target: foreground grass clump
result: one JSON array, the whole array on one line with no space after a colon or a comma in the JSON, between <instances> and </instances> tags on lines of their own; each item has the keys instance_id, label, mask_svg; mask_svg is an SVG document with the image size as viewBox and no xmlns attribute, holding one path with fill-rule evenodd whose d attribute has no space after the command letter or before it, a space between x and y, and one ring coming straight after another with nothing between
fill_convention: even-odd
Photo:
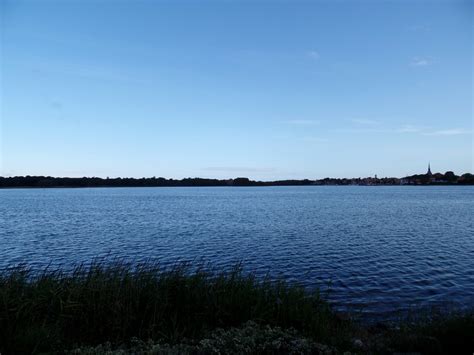
<instances>
[{"instance_id":1,"label":"foreground grass clump","mask_svg":"<svg viewBox=\"0 0 474 355\"><path fill-rule=\"evenodd\" d=\"M214 273L202 268L191 272L184 264L164 271L154 264L132 266L122 263L105 264L95 263L87 266L81 266L69 273L47 270L37 274L26 268L19 268L3 271L0 275L0 352L6 354L49 352L59 352L84 346L95 346L108 342L114 346L130 342L130 339L151 340L174 345L186 339L202 339L215 329L222 328L238 327L250 320L273 327L293 328L319 342L344 346L348 341L348 322L339 320L325 301L320 298L319 293L308 293L303 288L280 281L258 280L251 274L244 274L239 266L229 273Z\"/></svg>"}]
</instances>

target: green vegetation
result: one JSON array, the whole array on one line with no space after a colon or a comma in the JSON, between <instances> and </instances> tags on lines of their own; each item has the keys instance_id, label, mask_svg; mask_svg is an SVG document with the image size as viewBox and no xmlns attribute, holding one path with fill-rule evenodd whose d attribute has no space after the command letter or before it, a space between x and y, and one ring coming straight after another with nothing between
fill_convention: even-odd
<instances>
[{"instance_id":1,"label":"green vegetation","mask_svg":"<svg viewBox=\"0 0 474 355\"><path fill-rule=\"evenodd\" d=\"M165 271L155 264L130 265L115 262L111 264L94 263L66 273L59 270L47 270L37 274L23 267L0 272L0 350L1 354L49 353L100 354L150 353L163 354L258 353L276 354L297 353L307 354L352 352L357 353L381 353L393 351L419 351L429 353L472 353L474 346L471 336L474 332L473 315L465 315L421 322L396 329L374 329L362 327L337 315L321 297L318 292L309 293L297 285L290 285L282 281L258 280L253 275L244 273L239 266L227 273L212 272L205 268L194 270L183 264Z\"/></svg>"},{"instance_id":2,"label":"green vegetation","mask_svg":"<svg viewBox=\"0 0 474 355\"><path fill-rule=\"evenodd\" d=\"M183 264L167 271L161 270L157 265L147 264L131 267L125 264L115 263L110 266L99 264L78 268L69 274L58 271L46 271L36 275L25 269L16 269L2 274L0 278L0 341L2 353L37 352L69 349L82 344L94 345L109 341L114 345L132 338L162 340L169 343L175 343L185 338L198 339L213 329L238 326L249 320L275 326L294 327L325 341L337 341L335 335L343 333L345 325L338 321L327 304L320 298L318 293L308 294L300 287L291 287L283 282L259 281L252 275L244 275L239 267L226 274L206 271L202 268L192 272Z\"/></svg>"}]
</instances>

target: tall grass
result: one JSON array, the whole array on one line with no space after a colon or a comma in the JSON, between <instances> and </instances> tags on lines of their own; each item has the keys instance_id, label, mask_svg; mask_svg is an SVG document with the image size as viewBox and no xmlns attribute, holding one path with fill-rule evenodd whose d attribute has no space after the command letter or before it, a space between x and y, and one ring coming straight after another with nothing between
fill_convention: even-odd
<instances>
[{"instance_id":1,"label":"tall grass","mask_svg":"<svg viewBox=\"0 0 474 355\"><path fill-rule=\"evenodd\" d=\"M133 265L120 262L94 263L65 272L60 269L35 272L25 267L21 267L0 271L0 354L63 353L68 350L80 348L79 354L103 353L108 349L140 349L173 349L176 354L207 354L209 349L220 349L219 353L234 352L255 353L285 353L291 349L298 353L319 353L328 344L328 352L349 350L364 353L380 354L398 352L417 352L423 354L465 353L470 355L474 350L474 312L426 318L413 322L408 321L396 327L365 327L340 318L320 296L318 292L309 292L296 285L268 279L257 279L253 274L244 273L239 265L229 272L216 272L204 267L192 268L183 264L165 270L152 263Z\"/></svg>"},{"instance_id":2,"label":"tall grass","mask_svg":"<svg viewBox=\"0 0 474 355\"><path fill-rule=\"evenodd\" d=\"M203 267L193 271L186 265L179 265L167 270L161 269L158 265L147 263L133 266L119 262L109 264L96 262L89 265L82 265L67 273L60 270L46 270L40 273L36 273L25 267L0 272L0 352L4 354L16 353L59 352L81 345L94 345L106 342L121 344L132 338L162 340L169 343L174 343L186 338L198 339L211 330L241 325L249 320L273 326L292 327L322 342L329 343L342 342L349 325L338 319L318 292L308 293L302 287L287 284L283 281L257 280L254 275L243 273L240 265L226 273L213 272Z\"/></svg>"}]
</instances>

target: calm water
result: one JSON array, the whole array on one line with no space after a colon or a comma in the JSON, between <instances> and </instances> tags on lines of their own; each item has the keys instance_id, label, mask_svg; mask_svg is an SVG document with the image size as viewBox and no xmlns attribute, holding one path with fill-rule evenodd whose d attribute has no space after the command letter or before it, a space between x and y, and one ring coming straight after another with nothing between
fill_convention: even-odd
<instances>
[{"instance_id":1,"label":"calm water","mask_svg":"<svg viewBox=\"0 0 474 355\"><path fill-rule=\"evenodd\" d=\"M69 264L107 255L116 255L134 260L157 259L166 264L181 260L203 259L223 269L242 259L246 268L264 274L280 275L311 287L326 287L330 281L330 298L339 309L361 309L365 315L388 317L411 308L447 305L461 307L474 307L474 187L324 187L209 188L119 188L97 189L22 189L0 190L0 267L26 262L38 267L53 263Z\"/></svg>"}]
</instances>

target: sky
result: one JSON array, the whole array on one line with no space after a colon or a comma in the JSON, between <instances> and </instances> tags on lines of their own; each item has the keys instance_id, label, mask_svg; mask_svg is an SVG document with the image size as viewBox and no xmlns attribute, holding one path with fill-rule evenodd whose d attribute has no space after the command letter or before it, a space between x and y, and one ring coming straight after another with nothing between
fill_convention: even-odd
<instances>
[{"instance_id":1,"label":"sky","mask_svg":"<svg viewBox=\"0 0 474 355\"><path fill-rule=\"evenodd\" d=\"M374 1L153 1L73 0L51 1L0 0L1 29L0 76L0 176L28 175L124 177L161 176L169 178L198 177L221 178L247 177L262 180L337 177L398 176L426 172L429 161L434 172L473 173L473 1Z\"/></svg>"}]
</instances>

